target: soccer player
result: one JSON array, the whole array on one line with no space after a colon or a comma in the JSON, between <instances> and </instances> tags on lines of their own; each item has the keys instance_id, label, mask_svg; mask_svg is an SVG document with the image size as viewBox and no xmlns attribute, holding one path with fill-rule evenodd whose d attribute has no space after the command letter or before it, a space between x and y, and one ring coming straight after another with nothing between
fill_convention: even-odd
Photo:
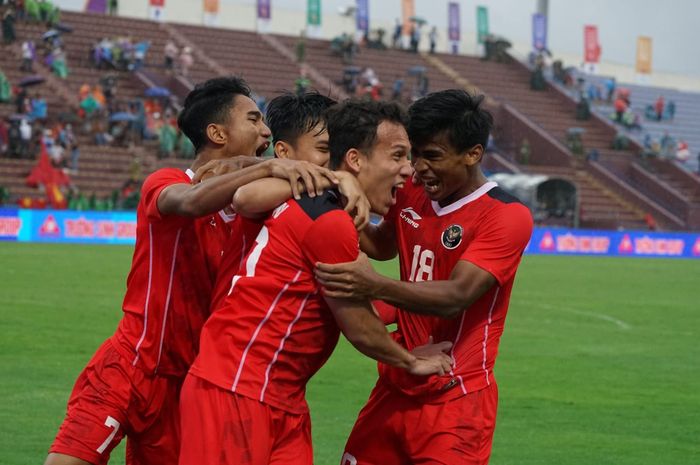
<instances>
[{"instance_id":1,"label":"soccer player","mask_svg":"<svg viewBox=\"0 0 700 465\"><path fill-rule=\"evenodd\" d=\"M236 276L219 276L229 287L228 296L214 310L202 331L200 351L184 383L180 402L183 440L179 463L183 465L286 464L310 465L313 461L309 415L305 395L306 383L331 355L341 331L360 352L418 376L439 372L450 367L450 358L442 351L450 349L449 343L431 345L409 352L391 339L368 301L323 298L312 275L316 261L337 262L355 259L358 253L358 234L348 213L343 210L338 191L330 190L319 196L291 200L281 204L267 218ZM395 201L394 193L410 176L409 143L405 128L405 113L395 104L373 102L361 103L349 101L331 109L328 125L331 168L347 171L357 178L375 212L384 215ZM248 193L238 190L233 205L238 209ZM252 184L246 190L254 191L258 188Z\"/></svg>"},{"instance_id":2,"label":"soccer player","mask_svg":"<svg viewBox=\"0 0 700 465\"><path fill-rule=\"evenodd\" d=\"M103 343L78 378L68 402L67 415L49 452L46 464L106 464L112 449L127 435L127 464L176 463L179 449L179 421L178 398L182 381L198 349L200 329L209 312L210 299L224 240L230 234L219 210L230 204L237 188L251 181L271 175L296 182L300 179L313 179L308 187L313 190L318 178L331 175L327 170L284 160L272 160L247 166L255 155L266 148L270 134L245 82L236 78L217 78L198 86L188 95L178 122L197 150L197 157L188 171L166 168L156 171L145 180L137 212L137 229L135 250L123 305L124 315L114 335ZM191 179L195 171L209 163L225 160L238 155L248 155L236 159L240 169L193 185Z\"/></svg>"},{"instance_id":3,"label":"soccer player","mask_svg":"<svg viewBox=\"0 0 700 465\"><path fill-rule=\"evenodd\" d=\"M475 97L461 90L448 90L432 94L414 103L410 109L408 132L412 145L412 159L417 183L409 182L382 223L363 232L362 247L371 258L387 259L399 253L401 281L377 275L365 255L353 263L335 265L318 264L316 275L328 296L334 298L378 298L398 307L395 339L409 350L421 344L429 337L452 342L452 367L446 374L419 378L384 363L379 364L380 376L348 439L341 465L386 465L412 463L449 464L486 464L489 458L496 417L497 389L493 369L516 271L531 234L533 224L529 210L516 199L485 178L480 167L493 117L480 106L484 97Z\"/></svg>"}]
</instances>

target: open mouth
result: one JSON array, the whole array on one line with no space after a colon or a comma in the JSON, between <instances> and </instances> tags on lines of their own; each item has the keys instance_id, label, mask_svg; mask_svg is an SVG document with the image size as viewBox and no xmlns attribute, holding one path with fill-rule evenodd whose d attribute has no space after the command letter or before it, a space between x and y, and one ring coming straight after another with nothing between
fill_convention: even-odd
<instances>
[{"instance_id":1,"label":"open mouth","mask_svg":"<svg viewBox=\"0 0 700 465\"><path fill-rule=\"evenodd\" d=\"M394 205L396 204L396 199L398 190L404 186L406 184L403 182L393 185L391 191L391 200L392 198L391 204Z\"/></svg>"},{"instance_id":2,"label":"open mouth","mask_svg":"<svg viewBox=\"0 0 700 465\"><path fill-rule=\"evenodd\" d=\"M267 150L270 145L270 143L271 142L267 141L260 145L256 151L256 156L262 156L266 150Z\"/></svg>"},{"instance_id":3,"label":"open mouth","mask_svg":"<svg viewBox=\"0 0 700 465\"><path fill-rule=\"evenodd\" d=\"M438 192L440 186L440 182L438 180L434 179L423 179L422 181L424 189L427 193L432 194Z\"/></svg>"}]
</instances>

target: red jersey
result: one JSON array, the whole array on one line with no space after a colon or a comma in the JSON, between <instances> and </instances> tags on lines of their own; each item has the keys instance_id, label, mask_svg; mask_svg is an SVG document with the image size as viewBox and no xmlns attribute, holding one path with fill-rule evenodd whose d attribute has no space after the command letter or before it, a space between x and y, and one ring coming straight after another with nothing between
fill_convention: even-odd
<instances>
[{"instance_id":1,"label":"red jersey","mask_svg":"<svg viewBox=\"0 0 700 465\"><path fill-rule=\"evenodd\" d=\"M114 336L115 346L124 357L148 373L178 376L184 376L198 349L200 330L209 312L210 301L224 242L231 233L223 215L218 213L197 219L174 215L161 215L157 207L157 199L164 188L173 184L192 182L189 174L177 169L165 168L152 173L144 182L137 210L137 228L135 249L123 304L124 315Z\"/></svg>"},{"instance_id":2,"label":"red jersey","mask_svg":"<svg viewBox=\"0 0 700 465\"><path fill-rule=\"evenodd\" d=\"M416 314L399 309L397 313L398 327L395 338L409 350L426 343L431 335L435 341L452 341L453 370L444 376L415 377L404 371L380 364L380 375L408 394L427 394L431 400L442 401L484 388L494 382L493 369L516 271L532 232L533 222L529 210L514 197L508 194L492 182L488 182L469 195L445 207L441 207L427 196L422 187L409 182L398 194L397 202L384 219L395 225L400 262L401 280L413 282L448 279L459 260L466 260L492 274L498 280L496 284L454 320Z\"/></svg>"},{"instance_id":3,"label":"red jersey","mask_svg":"<svg viewBox=\"0 0 700 465\"><path fill-rule=\"evenodd\" d=\"M328 191L323 196L286 201L268 216L237 274L218 277L230 291L213 311L202 331L200 351L189 372L225 389L295 414L306 413L305 388L308 381L328 359L338 341L339 331L333 315L320 293L313 273L316 262L336 263L356 260L359 251L358 236L350 217L339 204L337 192ZM222 269L228 266L227 261L239 259L224 254Z\"/></svg>"}]
</instances>

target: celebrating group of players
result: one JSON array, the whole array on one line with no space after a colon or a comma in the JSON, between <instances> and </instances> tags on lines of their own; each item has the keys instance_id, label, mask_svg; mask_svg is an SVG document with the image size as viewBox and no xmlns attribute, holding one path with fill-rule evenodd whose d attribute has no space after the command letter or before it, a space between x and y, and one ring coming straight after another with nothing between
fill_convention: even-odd
<instances>
[{"instance_id":1,"label":"celebrating group of players","mask_svg":"<svg viewBox=\"0 0 700 465\"><path fill-rule=\"evenodd\" d=\"M479 98L457 89L437 92L415 102L407 112L395 103L348 100L340 103L317 93L281 95L271 101L264 119L241 78L216 78L197 86L187 97L178 124L196 147L197 157L189 170L159 169L145 180L137 213L137 238L123 306L124 315L114 335L102 344L78 378L68 402L67 412L45 464L107 464L112 449L127 436L127 464L233 465L312 464L311 425L305 394L306 383L330 357L341 332L356 349L379 362L379 379L353 429L340 460L342 465L487 464L496 419L497 391L493 370L516 270L533 228L529 210L483 176L480 166L493 121ZM399 255L401 280L394 280L376 273L368 259L387 260ZM259 159L273 135L275 159ZM378 225L368 223L370 211L384 217ZM387 323L397 323L397 331L387 332Z\"/></svg>"}]
</instances>

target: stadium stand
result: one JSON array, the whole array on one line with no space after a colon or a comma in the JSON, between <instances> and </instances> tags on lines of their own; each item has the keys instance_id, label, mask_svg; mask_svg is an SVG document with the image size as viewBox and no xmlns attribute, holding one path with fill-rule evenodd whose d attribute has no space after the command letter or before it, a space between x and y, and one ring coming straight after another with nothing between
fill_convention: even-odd
<instances>
[{"instance_id":1,"label":"stadium stand","mask_svg":"<svg viewBox=\"0 0 700 465\"><path fill-rule=\"evenodd\" d=\"M442 54L426 55L391 49L382 50L362 47L349 64L331 50L333 42L307 38L304 68L314 88L337 97L344 97L343 76L350 68L355 75L368 67L374 70L383 87L382 98L391 98L393 82L398 78L404 81L399 98L408 103L423 92L455 87L476 88L488 95L487 105L496 115L494 160L487 165L487 169L548 175L567 179L578 185L581 227L617 229L645 229L649 213L664 229L687 229L700 226L700 184L689 171L658 159L644 166L638 154L641 147L638 142L626 150L613 150L610 144L616 132L614 124L602 118L609 109L596 106L593 119L582 121L575 119L575 101L565 88L551 84L538 93L529 89L529 69L515 60L497 63L473 57ZM291 90L302 69L293 54L299 38L207 27L166 23L85 13L63 12L61 21L73 27L73 33L64 34L70 72L65 81L52 77L46 65L35 63L35 71L48 79L37 88L47 97L50 119L56 119L66 106L77 106L79 89L85 84L95 85L107 71L117 76L118 99L131 100L141 98L149 86L161 86L172 90L174 108L194 83L222 74L236 74L248 79L257 95L268 100L283 90ZM133 147L97 146L88 136L80 135L80 172L71 176L75 185L81 192L106 196L122 185L129 176L129 165L135 156L144 160L143 175L163 165L186 166L189 161L175 158L157 159L155 142L149 140ZM89 59L90 48L102 38L122 36L128 30L133 41L147 41L151 44L140 72L97 69ZM676 101L677 110L674 122L646 123L655 136L672 126L679 137L686 137L693 151L700 146L695 133L690 128L700 105L693 95L682 95L663 90L665 97ZM34 161L2 158L0 162L0 184L9 187L15 199L37 193L24 185L23 180ZM195 63L188 78L166 73L163 64L163 49L168 40L191 49ZM3 47L0 67L15 86L26 74L18 71L20 51L18 43ZM585 153L575 157L567 143L567 130L579 127ZM39 38L46 27L17 22L18 39ZM525 164L517 155L523 138L531 140L533 154ZM655 97L658 90L631 89L642 106ZM13 113L12 105L0 105L0 116L7 117ZM586 160L584 154L593 148L598 159Z\"/></svg>"}]
</instances>

